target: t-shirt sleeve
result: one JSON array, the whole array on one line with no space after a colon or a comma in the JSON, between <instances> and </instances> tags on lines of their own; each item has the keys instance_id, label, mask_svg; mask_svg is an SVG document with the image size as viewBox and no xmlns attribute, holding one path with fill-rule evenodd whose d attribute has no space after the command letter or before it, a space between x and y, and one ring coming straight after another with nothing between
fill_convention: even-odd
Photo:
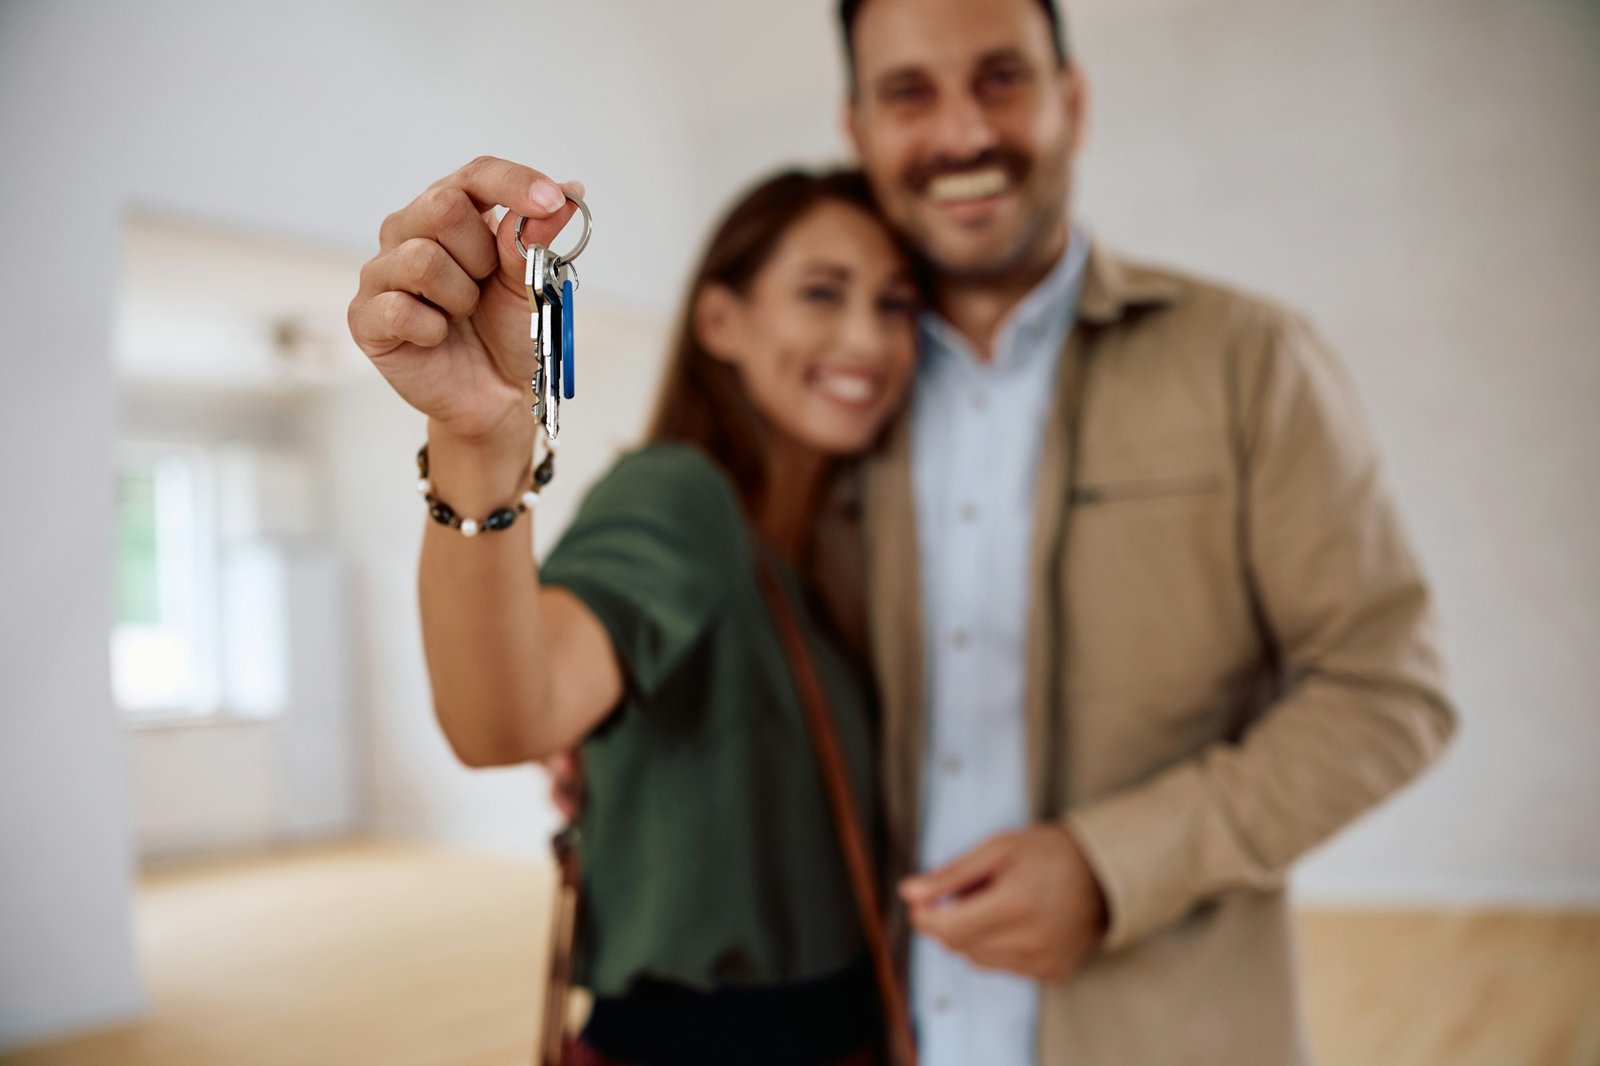
<instances>
[{"instance_id":1,"label":"t-shirt sleeve","mask_svg":"<svg viewBox=\"0 0 1600 1066\"><path fill-rule=\"evenodd\" d=\"M752 564L746 524L729 483L709 459L686 445L655 445L624 457L588 494L575 519L540 569L543 585L567 587L593 611L608 632L633 696L649 703L681 662L707 637L733 589Z\"/></svg>"}]
</instances>

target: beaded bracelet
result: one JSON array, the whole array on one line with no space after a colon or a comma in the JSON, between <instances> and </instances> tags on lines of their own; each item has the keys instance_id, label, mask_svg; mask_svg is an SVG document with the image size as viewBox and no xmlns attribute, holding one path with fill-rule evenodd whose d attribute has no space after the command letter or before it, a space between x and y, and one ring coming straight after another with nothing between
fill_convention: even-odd
<instances>
[{"instance_id":1,"label":"beaded bracelet","mask_svg":"<svg viewBox=\"0 0 1600 1066\"><path fill-rule=\"evenodd\" d=\"M554 454L551 450L537 466L531 468L528 477L529 487L514 504L497 508L482 520L459 517L451 506L434 494L429 474L428 446L426 442L417 452L418 479L416 487L428 506L430 516L439 524L459 530L466 537L474 537L482 530L497 531L511 527L519 515L537 505L541 490L554 479Z\"/></svg>"}]
</instances>

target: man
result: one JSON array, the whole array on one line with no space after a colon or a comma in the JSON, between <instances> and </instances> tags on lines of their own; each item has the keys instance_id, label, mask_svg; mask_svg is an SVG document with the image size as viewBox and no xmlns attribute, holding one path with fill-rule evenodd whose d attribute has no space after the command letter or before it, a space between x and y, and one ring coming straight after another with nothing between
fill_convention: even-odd
<instances>
[{"instance_id":1,"label":"man","mask_svg":"<svg viewBox=\"0 0 1600 1066\"><path fill-rule=\"evenodd\" d=\"M867 476L866 525L871 634L885 705L885 780L891 865L910 916L912 1001L924 1066L1197 1064L1279 1066L1304 1061L1284 874L1298 857L1400 787L1434 759L1453 731L1424 585L1381 483L1373 448L1343 371L1301 320L1255 297L1118 258L1070 222L1071 167L1083 137L1087 86L1065 49L1054 0L842 0L839 13L851 72L845 125L887 215L931 265L937 293L911 413Z\"/></svg>"}]
</instances>

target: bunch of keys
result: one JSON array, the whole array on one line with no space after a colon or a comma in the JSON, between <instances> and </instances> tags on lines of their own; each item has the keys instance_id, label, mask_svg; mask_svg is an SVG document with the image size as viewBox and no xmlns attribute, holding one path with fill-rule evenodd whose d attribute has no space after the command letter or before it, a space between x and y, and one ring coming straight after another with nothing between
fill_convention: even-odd
<instances>
[{"instance_id":1,"label":"bunch of keys","mask_svg":"<svg viewBox=\"0 0 1600 1066\"><path fill-rule=\"evenodd\" d=\"M579 208L583 219L584 230L576 246L568 254L557 254L540 244L526 245L521 238L527 217L518 217L514 243L526 262L524 281L530 303L531 319L530 335L534 345L535 367L529 388L535 397L530 409L535 420L543 424L551 452L559 445L561 400L575 398L575 360L573 298L580 282L573 264L586 247L592 231L591 213L582 198L567 194ZM553 474L553 455L548 455L535 471L536 490L548 482Z\"/></svg>"}]
</instances>

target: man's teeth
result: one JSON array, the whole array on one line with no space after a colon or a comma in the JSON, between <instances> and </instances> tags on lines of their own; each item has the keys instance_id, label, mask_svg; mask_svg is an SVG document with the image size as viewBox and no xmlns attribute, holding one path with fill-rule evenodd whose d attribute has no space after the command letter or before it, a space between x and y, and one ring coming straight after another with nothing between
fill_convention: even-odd
<instances>
[{"instance_id":1,"label":"man's teeth","mask_svg":"<svg viewBox=\"0 0 1600 1066\"><path fill-rule=\"evenodd\" d=\"M836 400L850 404L864 404L872 402L878 397L880 390L878 385L870 378L855 374L833 373L824 373L818 377L818 387L823 393Z\"/></svg>"},{"instance_id":2,"label":"man's teeth","mask_svg":"<svg viewBox=\"0 0 1600 1066\"><path fill-rule=\"evenodd\" d=\"M943 175L932 180L928 187L929 194L935 201L944 202L974 200L996 195L1006 190L1009 178L1003 169L996 167L956 174Z\"/></svg>"}]
</instances>

